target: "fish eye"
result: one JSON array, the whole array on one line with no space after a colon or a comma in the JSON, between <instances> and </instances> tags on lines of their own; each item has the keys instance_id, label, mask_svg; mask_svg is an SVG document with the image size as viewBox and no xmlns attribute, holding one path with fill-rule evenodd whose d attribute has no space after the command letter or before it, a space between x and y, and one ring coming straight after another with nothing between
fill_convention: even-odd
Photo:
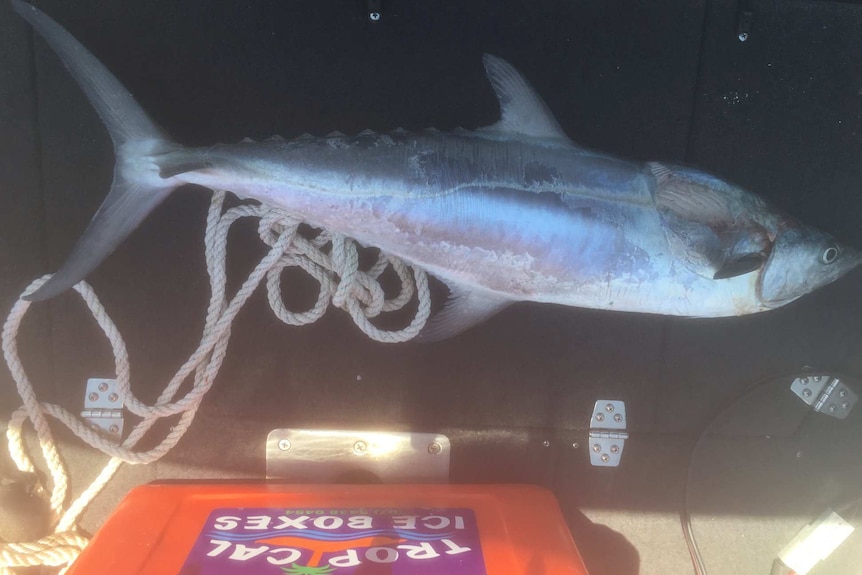
<instances>
[{"instance_id":1,"label":"fish eye","mask_svg":"<svg viewBox=\"0 0 862 575\"><path fill-rule=\"evenodd\" d=\"M838 258L840 251L837 245L832 244L823 251L820 257L821 263L826 264L830 264L834 262Z\"/></svg>"}]
</instances>

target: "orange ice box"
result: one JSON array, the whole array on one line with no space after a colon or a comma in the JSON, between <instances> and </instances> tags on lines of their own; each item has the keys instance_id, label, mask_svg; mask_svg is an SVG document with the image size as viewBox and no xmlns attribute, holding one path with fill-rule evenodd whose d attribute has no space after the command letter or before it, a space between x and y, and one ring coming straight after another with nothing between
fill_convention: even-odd
<instances>
[{"instance_id":1,"label":"orange ice box","mask_svg":"<svg viewBox=\"0 0 862 575\"><path fill-rule=\"evenodd\" d=\"M396 485L154 484L135 488L118 507L69 571L69 575L412 575L583 575L587 573L552 493L538 487L514 485Z\"/></svg>"}]
</instances>

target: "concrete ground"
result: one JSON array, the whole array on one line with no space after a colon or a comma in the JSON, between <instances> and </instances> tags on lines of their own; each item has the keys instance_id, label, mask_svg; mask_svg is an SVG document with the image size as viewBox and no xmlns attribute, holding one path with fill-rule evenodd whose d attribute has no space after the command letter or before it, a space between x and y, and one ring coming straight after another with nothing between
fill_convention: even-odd
<instances>
[{"instance_id":1,"label":"concrete ground","mask_svg":"<svg viewBox=\"0 0 862 575\"><path fill-rule=\"evenodd\" d=\"M785 308L757 316L715 320L678 319L521 304L458 338L431 345L383 345L368 340L336 309L311 327L287 327L275 320L259 292L237 318L226 362L187 437L163 460L148 466L126 467L87 513L82 526L94 532L131 486L161 478L262 477L265 434L277 427L408 429L448 433L453 442L452 482L532 482L553 488L592 575L671 574L693 572L678 519L691 459L690 510L708 573L768 573L773 557L799 529L824 509L862 495L862 407L842 422L810 411L788 391L790 375L808 367L844 375L859 394L862 365L862 273L858 272ZM738 3L718 1L608 2L385 2L382 21L368 23L361 2L117 2L43 0L37 5L64 25L108 66L174 139L187 145L342 131L475 127L495 122L499 108L482 72L481 53L498 54L526 73L574 141L624 157L694 165L752 189L792 215L862 248L862 32L862 8L847 2L757 0L747 41L738 40ZM59 266L108 191L113 163L109 137L81 92L47 47L0 1L0 309L7 311L30 280ZM185 188L172 196L89 278L129 344L135 391L151 401L197 343L208 296L201 245L208 192ZM66 294L32 309L19 344L41 399L80 411L87 378L113 374L111 353L75 295ZM600 398L622 399L628 407L630 439L617 469L593 469L582 446L593 403ZM250 225L231 236L230 276L235 287L262 251ZM82 489L105 457L61 433L75 489ZM814 573L853 573L862 560L862 540L857 533ZM6 415L20 403L9 374L1 370L0 399ZM691 450L707 424L730 404L692 459ZM732 403L758 382L762 385L742 402Z\"/></svg>"}]
</instances>

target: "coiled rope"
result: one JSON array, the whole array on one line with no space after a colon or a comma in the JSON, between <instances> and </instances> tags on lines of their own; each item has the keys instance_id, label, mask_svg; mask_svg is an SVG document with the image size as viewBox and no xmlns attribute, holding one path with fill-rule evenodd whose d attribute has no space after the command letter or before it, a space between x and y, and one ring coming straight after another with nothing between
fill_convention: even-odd
<instances>
[{"instance_id":1,"label":"coiled rope","mask_svg":"<svg viewBox=\"0 0 862 575\"><path fill-rule=\"evenodd\" d=\"M124 463L141 464L158 460L174 446L188 429L206 392L210 389L226 355L232 322L257 287L266 279L267 296L274 314L288 325L303 325L317 321L331 304L348 312L358 327L375 341L392 343L410 340L422 329L430 313L430 295L426 273L381 252L371 269L359 270L359 254L354 240L322 230L310 240L298 232L302 222L283 210L263 205L242 205L224 210L225 192L215 191L209 208L205 238L206 264L211 286L211 297L200 344L171 380L153 406L143 403L132 393L129 360L123 338L90 286L83 281L75 287L110 343L114 355L117 384L126 409L143 419L121 444L108 439L71 412L55 404L39 402L18 355L17 332L32 302L23 299L51 278L49 274L32 282L14 305L2 329L2 346L5 359L24 404L10 418L7 433L10 455L21 472L36 471L23 439L23 424L32 421L50 476L50 489L40 486L50 497L53 532L36 542L0 544L0 575L11 574L11 568L40 565L69 567L89 541L75 526L82 513ZM48 424L48 416L58 420L86 443L111 457L99 475L77 499L67 506L68 473L58 451ZM258 234L269 250L230 300L226 292L226 263L228 230L237 220L250 217L259 219ZM287 267L299 267L321 285L315 305L307 311L295 312L285 308L281 290L281 273ZM411 322L403 329L390 331L379 329L369 321L384 312L397 311L417 297L419 305ZM135 446L159 418L181 415L161 443L147 451L135 451ZM396 297L387 299L378 279L390 266L402 284ZM193 376L193 387L182 397L174 399L182 383Z\"/></svg>"}]
</instances>

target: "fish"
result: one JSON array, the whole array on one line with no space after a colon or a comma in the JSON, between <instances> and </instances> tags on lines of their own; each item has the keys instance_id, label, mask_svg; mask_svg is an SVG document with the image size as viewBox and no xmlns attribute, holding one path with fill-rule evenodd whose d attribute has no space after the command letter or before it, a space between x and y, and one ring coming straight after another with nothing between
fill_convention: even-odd
<instances>
[{"instance_id":1,"label":"fish","mask_svg":"<svg viewBox=\"0 0 862 575\"><path fill-rule=\"evenodd\" d=\"M494 124L473 130L341 134L185 147L171 140L149 117L117 79L67 31L41 11L22 0L11 0L14 8L53 48L97 111L113 141L116 164L110 192L60 269L27 299L37 301L54 297L81 281L109 255L157 205L176 189L191 184L222 190L286 210L311 225L353 238L362 245L375 247L433 275L449 287L449 297L420 334L427 342L447 338L477 325L515 302L527 301L578 307L690 317L740 316L777 308L842 277L862 261L860 252L774 208L758 196L710 174L676 164L631 161L582 147L569 138L537 91L512 65L496 55L484 55L485 74L499 101L500 119Z\"/></svg>"}]
</instances>

